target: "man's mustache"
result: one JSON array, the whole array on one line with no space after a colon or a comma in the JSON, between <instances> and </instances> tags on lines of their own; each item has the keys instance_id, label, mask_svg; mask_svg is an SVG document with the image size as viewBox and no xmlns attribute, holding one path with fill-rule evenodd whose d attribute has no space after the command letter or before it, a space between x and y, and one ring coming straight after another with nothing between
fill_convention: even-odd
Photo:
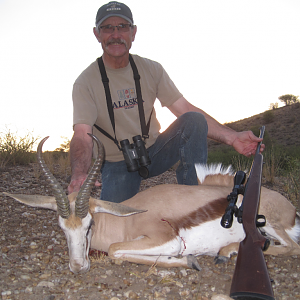
<instances>
[{"instance_id":1,"label":"man's mustache","mask_svg":"<svg viewBox=\"0 0 300 300\"><path fill-rule=\"evenodd\" d=\"M115 38L108 40L106 44L106 46L109 46L111 44L124 44L127 48L127 44L125 40L120 38L115 39Z\"/></svg>"}]
</instances>

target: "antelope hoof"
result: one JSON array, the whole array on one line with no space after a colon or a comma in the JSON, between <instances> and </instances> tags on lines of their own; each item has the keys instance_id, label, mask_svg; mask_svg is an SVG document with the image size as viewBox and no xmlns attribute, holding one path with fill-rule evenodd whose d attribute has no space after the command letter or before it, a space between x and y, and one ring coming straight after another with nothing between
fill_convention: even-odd
<instances>
[{"instance_id":1,"label":"antelope hoof","mask_svg":"<svg viewBox=\"0 0 300 300\"><path fill-rule=\"evenodd\" d=\"M194 269L198 271L201 271L201 268L195 256L191 254L187 256L187 264L189 268Z\"/></svg>"},{"instance_id":2,"label":"antelope hoof","mask_svg":"<svg viewBox=\"0 0 300 300\"><path fill-rule=\"evenodd\" d=\"M228 262L229 260L229 258L225 256L216 256L214 259L215 264L223 264Z\"/></svg>"}]
</instances>

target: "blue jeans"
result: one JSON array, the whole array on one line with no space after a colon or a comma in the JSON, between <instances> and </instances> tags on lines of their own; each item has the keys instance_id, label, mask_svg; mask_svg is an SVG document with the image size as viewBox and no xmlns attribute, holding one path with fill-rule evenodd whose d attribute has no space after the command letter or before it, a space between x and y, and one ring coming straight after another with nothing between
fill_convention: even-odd
<instances>
[{"instance_id":1,"label":"blue jeans","mask_svg":"<svg viewBox=\"0 0 300 300\"><path fill-rule=\"evenodd\" d=\"M149 178L163 173L180 161L176 173L178 184L194 185L198 184L194 163L206 163L207 159L207 133L208 129L206 121L202 114L195 112L188 112L178 118L162 133L158 137L155 143L147 149L151 162L148 167L149 173ZM105 161L101 169L102 177L102 182L101 199L113 202L120 202L129 199L139 192L140 184L142 179L137 172L128 172L125 160L117 162L111 162Z\"/></svg>"}]
</instances>

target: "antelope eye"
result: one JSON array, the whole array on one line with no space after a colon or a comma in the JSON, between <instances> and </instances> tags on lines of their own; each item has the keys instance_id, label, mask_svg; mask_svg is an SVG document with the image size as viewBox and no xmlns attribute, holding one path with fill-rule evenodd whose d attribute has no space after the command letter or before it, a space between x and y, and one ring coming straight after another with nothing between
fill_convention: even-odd
<instances>
[{"instance_id":1,"label":"antelope eye","mask_svg":"<svg viewBox=\"0 0 300 300\"><path fill-rule=\"evenodd\" d=\"M91 220L91 221L88 228L86 235L88 235L91 228L95 223L94 220Z\"/></svg>"}]
</instances>

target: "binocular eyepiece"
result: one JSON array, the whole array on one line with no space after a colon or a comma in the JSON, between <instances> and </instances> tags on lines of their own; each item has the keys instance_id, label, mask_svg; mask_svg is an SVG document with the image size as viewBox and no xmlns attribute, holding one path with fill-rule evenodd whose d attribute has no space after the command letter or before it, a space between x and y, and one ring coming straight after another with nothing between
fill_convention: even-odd
<instances>
[{"instance_id":1,"label":"binocular eyepiece","mask_svg":"<svg viewBox=\"0 0 300 300\"><path fill-rule=\"evenodd\" d=\"M144 142L142 139L141 135L138 135L133 137L133 142L131 145L130 143L128 139L127 139L120 141L121 147L125 161L127 166L127 171L132 172L138 171L140 176L144 178L148 178L149 172L147 166L151 164L151 160L150 159Z\"/></svg>"}]
</instances>

